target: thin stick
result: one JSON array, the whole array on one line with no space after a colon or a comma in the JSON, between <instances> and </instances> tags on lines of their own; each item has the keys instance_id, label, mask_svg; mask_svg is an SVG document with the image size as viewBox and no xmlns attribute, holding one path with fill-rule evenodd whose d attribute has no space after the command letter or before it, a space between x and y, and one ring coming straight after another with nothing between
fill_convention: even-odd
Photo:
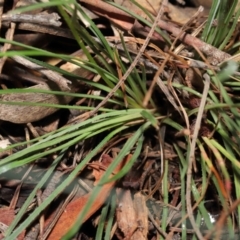
<instances>
[{"instance_id":1,"label":"thin stick","mask_svg":"<svg viewBox=\"0 0 240 240\"><path fill-rule=\"evenodd\" d=\"M104 99L103 101L99 103L95 109L89 112L89 117L93 116L94 114L98 112L98 111L114 94L125 81L132 71L137 64L139 60L144 52L155 30L156 25L157 26L161 16L163 12L163 6L167 4L168 0L164 0L160 8L153 24L149 33L146 38L144 43L140 49L136 57L126 72L115 86Z\"/></svg>"},{"instance_id":2,"label":"thin stick","mask_svg":"<svg viewBox=\"0 0 240 240\"><path fill-rule=\"evenodd\" d=\"M204 110L204 108L206 101L210 84L210 77L206 74L204 74L205 81L204 88L200 105L197 117L193 135L191 144L190 148L190 152L187 161L188 165L187 176L186 196L187 210L188 216L194 230L197 236L200 240L204 239L199 229L196 224L193 214L193 211L191 203L191 189L192 171L192 167L195 157L195 148L198 135Z\"/></svg>"},{"instance_id":3,"label":"thin stick","mask_svg":"<svg viewBox=\"0 0 240 240\"><path fill-rule=\"evenodd\" d=\"M40 13L38 14L3 14L2 17L2 21L8 22L13 22L17 23L19 22L26 23L39 24L49 26L53 26L58 27L62 25L62 22L58 21L60 18L60 16L56 13Z\"/></svg>"},{"instance_id":4,"label":"thin stick","mask_svg":"<svg viewBox=\"0 0 240 240\"><path fill-rule=\"evenodd\" d=\"M71 88L67 85L72 83L71 82L71 81L67 79L58 73L51 70L45 68L24 58L25 57L17 56L12 56L11 58L18 63L30 69L32 69L38 71L48 78L50 80L54 82L62 89L66 90L66 91L70 89Z\"/></svg>"},{"instance_id":5,"label":"thin stick","mask_svg":"<svg viewBox=\"0 0 240 240\"><path fill-rule=\"evenodd\" d=\"M14 32L15 32L16 24L11 22L10 25L10 27L7 31L5 36L7 40L13 40ZM5 56L1 58L0 63L0 73L2 73L2 70L5 63L7 59L7 57ZM4 45L1 50L2 52L6 52L11 48L11 44L9 43L4 43ZM2 24L3 19L2 11L1 14L1 26ZM3 4L3 2L0 2L0 4Z\"/></svg>"},{"instance_id":6,"label":"thin stick","mask_svg":"<svg viewBox=\"0 0 240 240\"><path fill-rule=\"evenodd\" d=\"M149 210L148 212L148 216L151 221L155 227L158 232L165 238L167 237L167 235L159 226L159 224L157 224L152 215Z\"/></svg>"}]
</instances>

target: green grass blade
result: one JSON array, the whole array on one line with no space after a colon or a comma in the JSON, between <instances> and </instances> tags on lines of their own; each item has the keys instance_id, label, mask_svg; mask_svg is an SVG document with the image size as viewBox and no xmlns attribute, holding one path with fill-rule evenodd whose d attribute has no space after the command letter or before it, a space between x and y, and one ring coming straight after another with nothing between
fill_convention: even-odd
<instances>
[{"instance_id":1,"label":"green grass blade","mask_svg":"<svg viewBox=\"0 0 240 240\"><path fill-rule=\"evenodd\" d=\"M105 223L107 220L107 214L109 207L109 200L107 204L107 205L102 208L101 214L99 220L96 234L95 239L98 240L102 240L103 238L103 233L105 225Z\"/></svg>"},{"instance_id":2,"label":"green grass blade","mask_svg":"<svg viewBox=\"0 0 240 240\"><path fill-rule=\"evenodd\" d=\"M106 229L105 233L104 240L108 240L111 239L111 231L113 224L115 216L115 214L117 203L116 194L114 193L111 198L111 206L108 218Z\"/></svg>"}]
</instances>

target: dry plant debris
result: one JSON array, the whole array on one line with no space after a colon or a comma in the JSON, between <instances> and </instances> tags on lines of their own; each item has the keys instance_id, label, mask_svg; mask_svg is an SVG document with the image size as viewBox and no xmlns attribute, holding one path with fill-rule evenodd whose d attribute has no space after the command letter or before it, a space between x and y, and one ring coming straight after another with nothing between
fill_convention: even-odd
<instances>
[{"instance_id":1,"label":"dry plant debris","mask_svg":"<svg viewBox=\"0 0 240 240\"><path fill-rule=\"evenodd\" d=\"M20 0L6 1L0 0L1 52L0 69L0 239L135 239L240 239L240 210L239 115L239 50L240 28L239 19L240 13L238 0L227 1L183 0L170 1L160 0L123 1L81 0L76 1Z\"/></svg>"}]
</instances>

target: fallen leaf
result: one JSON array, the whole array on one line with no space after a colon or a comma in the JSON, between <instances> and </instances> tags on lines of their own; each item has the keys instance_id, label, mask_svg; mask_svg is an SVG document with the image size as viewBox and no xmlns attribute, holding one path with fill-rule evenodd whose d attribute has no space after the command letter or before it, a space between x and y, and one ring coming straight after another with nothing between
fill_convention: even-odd
<instances>
[{"instance_id":1,"label":"fallen leaf","mask_svg":"<svg viewBox=\"0 0 240 240\"><path fill-rule=\"evenodd\" d=\"M67 205L66 209L57 222L55 226L47 239L61 239L69 230L73 226L82 210L85 206L91 197L91 193L90 193L76 199ZM98 195L95 199L91 207L87 213L84 217L83 222L84 222L96 212L105 202L116 182L110 182L104 185L103 185ZM91 165L94 167L94 173L98 181L100 178L99 174L97 174L97 171L101 172L101 175L103 175L105 171L102 170L109 166L112 160L108 155L103 155L103 162L95 162ZM130 159L132 155L129 155L115 168L114 173L119 172L122 168ZM45 226L50 222L46 221ZM112 177L113 175L109 176Z\"/></svg>"},{"instance_id":2,"label":"fallen leaf","mask_svg":"<svg viewBox=\"0 0 240 240\"><path fill-rule=\"evenodd\" d=\"M117 189L117 193L119 202L118 204L118 208L116 212L117 225L118 227L121 231L126 239L131 239L138 226L137 224L136 217L136 212L135 212L133 203L130 190L127 190Z\"/></svg>"},{"instance_id":3,"label":"fallen leaf","mask_svg":"<svg viewBox=\"0 0 240 240\"><path fill-rule=\"evenodd\" d=\"M146 206L146 202L144 196L139 192L135 194L133 200L130 190L117 189L117 193L119 202L118 204L118 208L116 212L117 225L119 229L120 229L124 236L124 239L137 240L143 240L147 239L148 227L148 211Z\"/></svg>"},{"instance_id":4,"label":"fallen leaf","mask_svg":"<svg viewBox=\"0 0 240 240\"><path fill-rule=\"evenodd\" d=\"M148 227L148 210L146 205L146 201L145 197L140 193L142 192L138 192L134 194L134 199L133 204L134 202L134 209L135 209L138 226L138 230L135 235L135 239L139 240L142 239L147 239Z\"/></svg>"},{"instance_id":5,"label":"fallen leaf","mask_svg":"<svg viewBox=\"0 0 240 240\"><path fill-rule=\"evenodd\" d=\"M0 225L3 225L10 226L10 225L14 219L15 218L15 214L14 209L10 209L9 207L2 207L4 208L0 208L0 223L3 223ZM25 232L26 231L22 232L18 237L17 240L22 240L24 238ZM4 234L0 232L0 240L3 239L4 239Z\"/></svg>"}]
</instances>

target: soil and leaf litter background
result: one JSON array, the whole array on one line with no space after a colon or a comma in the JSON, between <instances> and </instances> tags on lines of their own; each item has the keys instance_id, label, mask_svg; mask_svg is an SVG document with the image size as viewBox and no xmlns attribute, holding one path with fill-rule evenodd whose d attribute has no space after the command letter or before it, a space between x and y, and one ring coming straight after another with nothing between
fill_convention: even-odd
<instances>
[{"instance_id":1,"label":"soil and leaf litter background","mask_svg":"<svg viewBox=\"0 0 240 240\"><path fill-rule=\"evenodd\" d=\"M32 0L2 1L0 7L1 20L0 99L0 149L0 239L207 239L239 239L240 214L239 111L239 12L238 1L106 1L94 0L36 1Z\"/></svg>"}]
</instances>

